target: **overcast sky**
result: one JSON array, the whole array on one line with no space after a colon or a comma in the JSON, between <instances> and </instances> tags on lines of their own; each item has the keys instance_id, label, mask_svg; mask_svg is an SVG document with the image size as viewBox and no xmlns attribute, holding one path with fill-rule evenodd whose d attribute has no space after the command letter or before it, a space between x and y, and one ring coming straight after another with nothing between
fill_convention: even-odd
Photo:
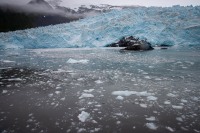
<instances>
[{"instance_id":1,"label":"overcast sky","mask_svg":"<svg viewBox=\"0 0 200 133\"><path fill-rule=\"evenodd\" d=\"M80 5L83 4L89 5L90 4L102 4L119 5L133 5L150 6L164 6L181 5L185 6L190 5L200 5L200 0L147 0L149 1L145 0L62 0L62 6L71 7L75 7ZM29 2L31 0L0 0L0 3L4 3L19 4L25 4Z\"/></svg>"}]
</instances>

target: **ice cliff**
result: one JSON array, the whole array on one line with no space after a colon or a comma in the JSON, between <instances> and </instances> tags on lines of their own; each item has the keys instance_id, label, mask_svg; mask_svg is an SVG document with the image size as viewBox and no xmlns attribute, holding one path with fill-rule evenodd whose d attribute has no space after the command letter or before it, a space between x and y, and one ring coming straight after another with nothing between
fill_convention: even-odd
<instances>
[{"instance_id":1,"label":"ice cliff","mask_svg":"<svg viewBox=\"0 0 200 133\"><path fill-rule=\"evenodd\" d=\"M93 17L91 17L74 22L70 23L44 27L12 32L4 33L0 33L0 49L13 48L26 48L30 49L45 48L60 48L83 47L102 47L117 41L124 36L133 36L138 37L141 39L146 39L154 45L163 45L190 46L200 45L200 6L193 7L193 6L184 7L178 6L171 7L167 7L163 8L159 7L139 7L132 9L114 10L108 13L106 13Z\"/></svg>"}]
</instances>

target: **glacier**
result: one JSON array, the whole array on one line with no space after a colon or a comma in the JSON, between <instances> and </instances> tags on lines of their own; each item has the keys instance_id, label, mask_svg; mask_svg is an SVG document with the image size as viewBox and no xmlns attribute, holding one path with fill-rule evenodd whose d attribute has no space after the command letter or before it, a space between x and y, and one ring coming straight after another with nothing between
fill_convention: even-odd
<instances>
[{"instance_id":1,"label":"glacier","mask_svg":"<svg viewBox=\"0 0 200 133\"><path fill-rule=\"evenodd\" d=\"M132 9L113 10L113 11L96 16L90 17L74 22L69 23L37 28L18 31L5 33L0 33L0 49L19 48L31 49L48 48L66 48L89 47L102 47L106 46L111 43L115 42L125 36L133 36L137 37L141 39L145 39L149 42L154 46L160 45L177 46L200 46L200 6L189 6L185 7L179 6L174 6L172 7L136 7Z\"/></svg>"}]
</instances>

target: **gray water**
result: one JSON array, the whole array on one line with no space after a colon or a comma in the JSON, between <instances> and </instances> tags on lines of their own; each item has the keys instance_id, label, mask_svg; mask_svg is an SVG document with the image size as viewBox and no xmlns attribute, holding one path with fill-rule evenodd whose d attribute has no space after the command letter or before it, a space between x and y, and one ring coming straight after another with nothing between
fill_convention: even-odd
<instances>
[{"instance_id":1,"label":"gray water","mask_svg":"<svg viewBox=\"0 0 200 133\"><path fill-rule=\"evenodd\" d=\"M157 49L150 51L129 52L111 48L93 49L48 49L26 50L8 50L0 51L0 133L24 133L33 132L37 133L74 132L81 132L126 133L133 132L137 133L146 132L163 132L161 133L174 132L179 133L186 132L191 133L200 132L200 61L200 51L192 49L180 49L170 48L166 50Z\"/></svg>"}]
</instances>

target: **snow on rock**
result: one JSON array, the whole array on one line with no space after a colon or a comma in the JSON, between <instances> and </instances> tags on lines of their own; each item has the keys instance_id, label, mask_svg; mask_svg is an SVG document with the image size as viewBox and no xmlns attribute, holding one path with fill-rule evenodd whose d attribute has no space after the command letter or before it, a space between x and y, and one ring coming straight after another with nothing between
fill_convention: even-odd
<instances>
[{"instance_id":1,"label":"snow on rock","mask_svg":"<svg viewBox=\"0 0 200 133\"><path fill-rule=\"evenodd\" d=\"M86 93L83 93L79 98L79 99L86 98L90 98L94 97L94 95Z\"/></svg>"},{"instance_id":2,"label":"snow on rock","mask_svg":"<svg viewBox=\"0 0 200 133\"><path fill-rule=\"evenodd\" d=\"M66 62L69 63L74 64L77 63L86 64L90 61L85 59L80 60L76 60L71 58Z\"/></svg>"},{"instance_id":3,"label":"snow on rock","mask_svg":"<svg viewBox=\"0 0 200 133\"><path fill-rule=\"evenodd\" d=\"M146 125L149 129L153 130L157 130L158 126L157 126L153 123L146 123Z\"/></svg>"},{"instance_id":4,"label":"snow on rock","mask_svg":"<svg viewBox=\"0 0 200 133\"><path fill-rule=\"evenodd\" d=\"M90 116L90 114L84 111L82 111L81 114L78 115L78 117L81 122L85 122Z\"/></svg>"}]
</instances>

